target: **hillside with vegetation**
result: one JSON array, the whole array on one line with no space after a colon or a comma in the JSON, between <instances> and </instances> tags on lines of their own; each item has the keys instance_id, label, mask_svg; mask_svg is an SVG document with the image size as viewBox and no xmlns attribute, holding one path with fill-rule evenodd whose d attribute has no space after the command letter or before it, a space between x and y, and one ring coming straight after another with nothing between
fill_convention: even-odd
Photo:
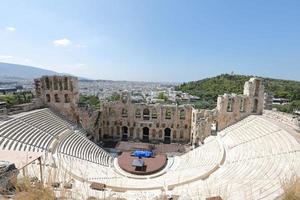
<instances>
[{"instance_id":1,"label":"hillside with vegetation","mask_svg":"<svg viewBox=\"0 0 300 200\"><path fill-rule=\"evenodd\" d=\"M223 74L218 76L210 78L203 79L198 81L194 81L186 83L184 83L177 88L184 92L200 97L201 100L195 103L195 107L200 108L211 109L215 107L218 95L226 93L234 93L239 94L243 93L243 89L245 81L249 80L252 76ZM267 78L261 77L264 79L265 91L266 92L274 95L274 97L283 98L289 99L290 103L289 105L275 106L280 110L286 112L291 112L295 109L300 109L300 82L298 81L283 80L277 79Z\"/></svg>"}]
</instances>

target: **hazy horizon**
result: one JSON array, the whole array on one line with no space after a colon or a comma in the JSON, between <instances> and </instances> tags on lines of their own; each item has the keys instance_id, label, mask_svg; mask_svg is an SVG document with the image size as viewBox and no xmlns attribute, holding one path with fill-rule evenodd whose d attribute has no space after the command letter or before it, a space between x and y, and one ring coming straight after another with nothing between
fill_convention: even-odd
<instances>
[{"instance_id":1,"label":"hazy horizon","mask_svg":"<svg viewBox=\"0 0 300 200\"><path fill-rule=\"evenodd\" d=\"M84 1L37 1L33 0L25 1L8 0L1 3L0 22L0 62L21 64L93 79L179 83L193 81L226 73L259 76L300 81L300 39L300 2L295 0L284 2L279 0L262 2L258 0L242 2L232 0L224 2L220 0L206 1L190 1L186 2L178 1L100 1L96 0Z\"/></svg>"}]
</instances>

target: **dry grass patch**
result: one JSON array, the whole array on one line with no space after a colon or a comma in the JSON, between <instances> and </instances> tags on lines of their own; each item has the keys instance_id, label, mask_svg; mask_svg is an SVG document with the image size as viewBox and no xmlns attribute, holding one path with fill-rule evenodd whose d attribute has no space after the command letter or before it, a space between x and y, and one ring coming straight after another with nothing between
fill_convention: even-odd
<instances>
[{"instance_id":1,"label":"dry grass patch","mask_svg":"<svg viewBox=\"0 0 300 200\"><path fill-rule=\"evenodd\" d=\"M282 198L284 200L300 200L300 178L297 176L295 175L290 178L283 181L282 181L281 185L284 192Z\"/></svg>"},{"instance_id":2,"label":"dry grass patch","mask_svg":"<svg viewBox=\"0 0 300 200\"><path fill-rule=\"evenodd\" d=\"M16 187L16 194L14 198L14 199L19 200L51 200L55 199L55 195L53 190L52 188L48 186L44 186L43 184L38 181L31 181L28 177L24 177L20 179L19 179L17 184Z\"/></svg>"}]
</instances>

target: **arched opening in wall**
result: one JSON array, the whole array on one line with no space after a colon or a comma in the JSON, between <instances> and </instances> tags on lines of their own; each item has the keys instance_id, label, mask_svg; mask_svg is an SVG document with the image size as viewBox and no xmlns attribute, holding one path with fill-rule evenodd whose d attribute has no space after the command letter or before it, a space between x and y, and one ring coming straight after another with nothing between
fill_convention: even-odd
<instances>
[{"instance_id":1,"label":"arched opening in wall","mask_svg":"<svg viewBox=\"0 0 300 200\"><path fill-rule=\"evenodd\" d=\"M177 138L177 134L176 130L174 130L172 136L173 134L173 138L176 139Z\"/></svg>"},{"instance_id":2,"label":"arched opening in wall","mask_svg":"<svg viewBox=\"0 0 300 200\"><path fill-rule=\"evenodd\" d=\"M128 127L124 126L122 128L122 139L123 141L127 141L128 139Z\"/></svg>"},{"instance_id":3,"label":"arched opening in wall","mask_svg":"<svg viewBox=\"0 0 300 200\"><path fill-rule=\"evenodd\" d=\"M129 130L129 137L133 137L134 128L132 126Z\"/></svg>"},{"instance_id":4,"label":"arched opening in wall","mask_svg":"<svg viewBox=\"0 0 300 200\"><path fill-rule=\"evenodd\" d=\"M255 87L254 96L257 97L259 93L260 81L261 80L255 80Z\"/></svg>"},{"instance_id":5,"label":"arched opening in wall","mask_svg":"<svg viewBox=\"0 0 300 200\"><path fill-rule=\"evenodd\" d=\"M218 125L216 120L214 120L211 125L211 135L217 135Z\"/></svg>"},{"instance_id":6,"label":"arched opening in wall","mask_svg":"<svg viewBox=\"0 0 300 200\"><path fill-rule=\"evenodd\" d=\"M165 119L171 119L172 112L171 108L166 108L165 115Z\"/></svg>"},{"instance_id":7,"label":"arched opening in wall","mask_svg":"<svg viewBox=\"0 0 300 200\"><path fill-rule=\"evenodd\" d=\"M150 118L150 112L148 108L145 108L143 111L143 119L145 120L149 120Z\"/></svg>"},{"instance_id":8,"label":"arched opening in wall","mask_svg":"<svg viewBox=\"0 0 300 200\"><path fill-rule=\"evenodd\" d=\"M68 90L68 78L66 77L64 77L64 85L63 83L64 87L64 90Z\"/></svg>"},{"instance_id":9,"label":"arched opening in wall","mask_svg":"<svg viewBox=\"0 0 300 200\"><path fill-rule=\"evenodd\" d=\"M253 111L251 112L256 113L257 112L258 106L258 100L256 99L254 99Z\"/></svg>"},{"instance_id":10,"label":"arched opening in wall","mask_svg":"<svg viewBox=\"0 0 300 200\"><path fill-rule=\"evenodd\" d=\"M54 95L55 99L55 102L57 103L61 102L60 101L58 94L56 94Z\"/></svg>"},{"instance_id":11,"label":"arched opening in wall","mask_svg":"<svg viewBox=\"0 0 300 200\"><path fill-rule=\"evenodd\" d=\"M179 116L180 114L180 120L184 120L185 118L185 110L183 109L181 109L180 112Z\"/></svg>"},{"instance_id":12,"label":"arched opening in wall","mask_svg":"<svg viewBox=\"0 0 300 200\"><path fill-rule=\"evenodd\" d=\"M156 109L153 109L152 112L152 117L151 115L152 119L157 119L157 113Z\"/></svg>"},{"instance_id":13,"label":"arched opening in wall","mask_svg":"<svg viewBox=\"0 0 300 200\"><path fill-rule=\"evenodd\" d=\"M98 135L98 142L101 137L102 139L102 130L103 129L99 128Z\"/></svg>"},{"instance_id":14,"label":"arched opening in wall","mask_svg":"<svg viewBox=\"0 0 300 200\"><path fill-rule=\"evenodd\" d=\"M141 116L141 110L140 109L136 109L135 116L136 118L140 118Z\"/></svg>"},{"instance_id":15,"label":"arched opening in wall","mask_svg":"<svg viewBox=\"0 0 300 200\"><path fill-rule=\"evenodd\" d=\"M180 130L180 139L183 139L184 134L183 130Z\"/></svg>"},{"instance_id":16,"label":"arched opening in wall","mask_svg":"<svg viewBox=\"0 0 300 200\"><path fill-rule=\"evenodd\" d=\"M156 136L156 130L154 129L152 129L152 138L153 140Z\"/></svg>"},{"instance_id":17,"label":"arched opening in wall","mask_svg":"<svg viewBox=\"0 0 300 200\"><path fill-rule=\"evenodd\" d=\"M70 99L68 94L66 94L64 95L65 99L65 103L70 103Z\"/></svg>"},{"instance_id":18,"label":"arched opening in wall","mask_svg":"<svg viewBox=\"0 0 300 200\"><path fill-rule=\"evenodd\" d=\"M148 127L144 127L143 130L143 140L142 138L143 142L149 142L149 128Z\"/></svg>"},{"instance_id":19,"label":"arched opening in wall","mask_svg":"<svg viewBox=\"0 0 300 200\"><path fill-rule=\"evenodd\" d=\"M244 112L245 110L245 102L244 98L241 98L240 103L240 112Z\"/></svg>"},{"instance_id":20,"label":"arched opening in wall","mask_svg":"<svg viewBox=\"0 0 300 200\"><path fill-rule=\"evenodd\" d=\"M46 87L46 89L49 90L50 89L50 85L49 78L47 76L45 79Z\"/></svg>"},{"instance_id":21,"label":"arched opening in wall","mask_svg":"<svg viewBox=\"0 0 300 200\"><path fill-rule=\"evenodd\" d=\"M117 126L117 131L116 131L118 136L120 136L120 128L121 127Z\"/></svg>"},{"instance_id":22,"label":"arched opening in wall","mask_svg":"<svg viewBox=\"0 0 300 200\"><path fill-rule=\"evenodd\" d=\"M159 130L159 138L162 138L162 130Z\"/></svg>"},{"instance_id":23,"label":"arched opening in wall","mask_svg":"<svg viewBox=\"0 0 300 200\"><path fill-rule=\"evenodd\" d=\"M128 112L127 109L123 108L122 111L122 117L127 117L128 116Z\"/></svg>"},{"instance_id":24,"label":"arched opening in wall","mask_svg":"<svg viewBox=\"0 0 300 200\"><path fill-rule=\"evenodd\" d=\"M53 78L54 90L58 90L58 82L57 77L55 77Z\"/></svg>"},{"instance_id":25,"label":"arched opening in wall","mask_svg":"<svg viewBox=\"0 0 300 200\"><path fill-rule=\"evenodd\" d=\"M164 143L166 144L170 144L171 142L171 129L170 128L166 128L165 130L164 128Z\"/></svg>"},{"instance_id":26,"label":"arched opening in wall","mask_svg":"<svg viewBox=\"0 0 300 200\"><path fill-rule=\"evenodd\" d=\"M62 81L63 80L59 79L59 90L62 91L63 90Z\"/></svg>"},{"instance_id":27,"label":"arched opening in wall","mask_svg":"<svg viewBox=\"0 0 300 200\"><path fill-rule=\"evenodd\" d=\"M51 100L50 94L46 94L46 101L48 102L52 101Z\"/></svg>"},{"instance_id":28,"label":"arched opening in wall","mask_svg":"<svg viewBox=\"0 0 300 200\"><path fill-rule=\"evenodd\" d=\"M232 98L228 98L227 108L227 112L232 112L233 99Z\"/></svg>"}]
</instances>

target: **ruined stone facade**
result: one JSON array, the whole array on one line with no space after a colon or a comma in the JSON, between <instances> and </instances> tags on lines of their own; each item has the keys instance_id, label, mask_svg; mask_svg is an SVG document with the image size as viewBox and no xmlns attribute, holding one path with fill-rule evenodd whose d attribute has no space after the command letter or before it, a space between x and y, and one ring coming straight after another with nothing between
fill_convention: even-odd
<instances>
[{"instance_id":1,"label":"ruined stone facade","mask_svg":"<svg viewBox=\"0 0 300 200\"><path fill-rule=\"evenodd\" d=\"M190 105L173 105L137 103L133 103L129 94L124 92L120 101L110 102L104 102L102 108L99 133L103 139L126 140L134 140L148 142L163 142L168 143L175 142L186 143L190 142L191 124L193 107Z\"/></svg>"},{"instance_id":2,"label":"ruined stone facade","mask_svg":"<svg viewBox=\"0 0 300 200\"><path fill-rule=\"evenodd\" d=\"M36 95L44 105L52 108L57 111L66 116L71 120L78 123L79 119L77 112L77 105L79 100L78 85L78 80L76 77L68 76L44 76L34 80L35 85Z\"/></svg>"},{"instance_id":3,"label":"ruined stone facade","mask_svg":"<svg viewBox=\"0 0 300 200\"><path fill-rule=\"evenodd\" d=\"M264 87L260 78L252 78L244 84L244 94L228 94L220 95L217 100L217 107L212 110L196 109L191 105L162 104L162 103L151 104L145 103L138 103L133 100L128 92L123 92L119 101L104 101L100 110L94 110L88 107L78 107L79 96L78 91L78 82L77 78L66 76L44 76L35 80L36 94L44 104L60 112L79 124L91 134L90 138L97 142L104 140L115 140L113 141L128 140L150 142L157 143L161 142L168 143L188 143L198 145L208 136L217 134L218 131L223 129L252 114L262 114L264 101Z\"/></svg>"},{"instance_id":4,"label":"ruined stone facade","mask_svg":"<svg viewBox=\"0 0 300 200\"><path fill-rule=\"evenodd\" d=\"M238 95L236 94L228 94L220 95L217 100L217 107L213 110L210 111L206 110L199 110L194 113L197 115L196 121L196 125L194 130L195 134L193 134L193 143L197 144L199 141L203 141L203 138L227 127L248 116L252 114L262 114L263 110L264 100L264 89L263 82L261 78L251 78L249 81L245 82L243 94Z\"/></svg>"}]
</instances>

